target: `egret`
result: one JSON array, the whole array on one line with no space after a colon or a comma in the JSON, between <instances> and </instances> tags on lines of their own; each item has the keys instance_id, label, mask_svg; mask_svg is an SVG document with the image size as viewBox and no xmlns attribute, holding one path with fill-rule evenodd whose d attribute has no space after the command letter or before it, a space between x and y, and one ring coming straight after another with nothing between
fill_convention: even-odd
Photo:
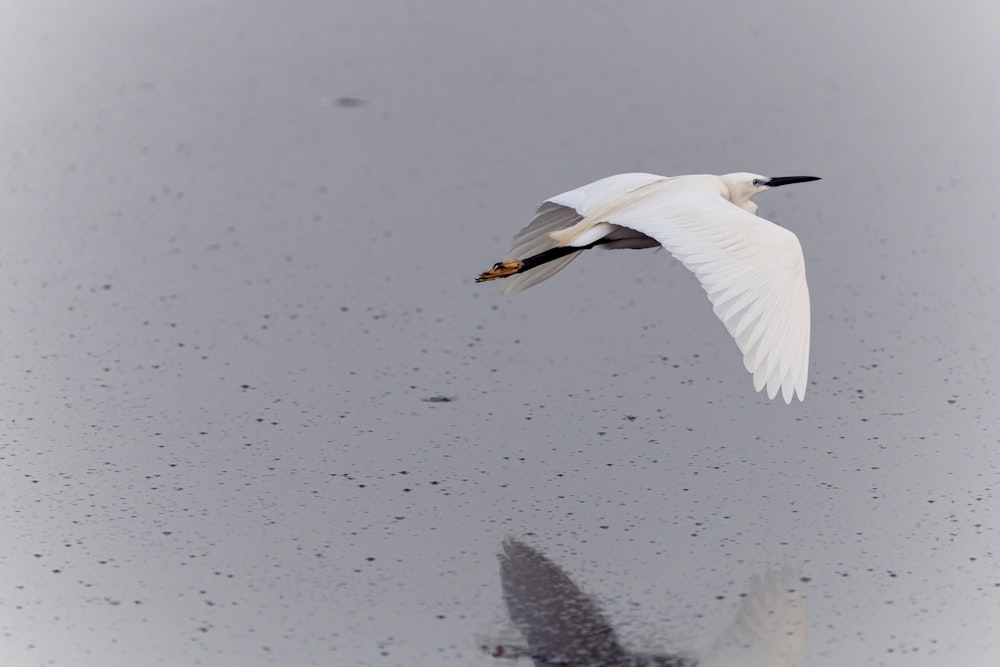
<instances>
[{"instance_id":1,"label":"egret","mask_svg":"<svg viewBox=\"0 0 1000 667\"><path fill-rule=\"evenodd\" d=\"M536 667L571 665L575 667L801 667L805 653L807 628L806 594L802 578L792 568L768 569L764 576L751 578L749 593L742 599L733 619L700 658L682 653L635 653L623 646L608 618L596 599L582 591L562 568L531 547L515 539L507 538L499 555L503 596L508 615L526 642L524 647L506 645L484 646L494 657L530 658Z\"/></svg>"},{"instance_id":2,"label":"egret","mask_svg":"<svg viewBox=\"0 0 1000 667\"><path fill-rule=\"evenodd\" d=\"M783 185L819 180L812 176L770 177L742 172L722 175L689 175L670 177L641 173L613 175L548 199L539 206L534 220L514 237L510 253L514 258L499 262L476 278L480 282L510 277L504 292L514 294L553 276L585 250L599 246L609 249L664 247L696 275L718 315L742 352L744 365L753 376L756 392L766 388L770 400L780 391L786 404L795 396L802 400L806 391L810 337L810 304L801 246L794 233L756 215L759 207L750 199L756 194Z\"/></svg>"}]
</instances>

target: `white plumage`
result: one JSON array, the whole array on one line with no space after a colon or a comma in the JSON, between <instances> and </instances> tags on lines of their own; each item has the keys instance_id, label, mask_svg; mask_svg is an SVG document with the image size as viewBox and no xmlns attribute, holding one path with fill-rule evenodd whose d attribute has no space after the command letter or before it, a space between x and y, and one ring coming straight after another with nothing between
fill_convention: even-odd
<instances>
[{"instance_id":1,"label":"white plumage","mask_svg":"<svg viewBox=\"0 0 1000 667\"><path fill-rule=\"evenodd\" d=\"M586 249L600 245L610 248L643 248L663 246L697 276L717 314L737 343L757 391L765 388L770 399L780 391L786 404L795 396L803 400L807 385L810 333L810 305L801 246L795 234L756 215L757 207L749 198L760 192L781 185L819 179L812 177L767 177L748 173L667 177L640 173L614 175L550 198L540 206L533 222L515 235L510 254L517 259L502 261L479 277L479 282L511 276L505 290L510 295L551 277Z\"/></svg>"}]
</instances>

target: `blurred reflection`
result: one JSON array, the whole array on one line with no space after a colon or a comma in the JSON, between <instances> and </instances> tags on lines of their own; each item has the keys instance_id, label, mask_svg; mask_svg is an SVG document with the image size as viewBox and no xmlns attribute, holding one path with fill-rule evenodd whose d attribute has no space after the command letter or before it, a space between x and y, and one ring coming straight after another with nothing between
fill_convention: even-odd
<instances>
[{"instance_id":1,"label":"blurred reflection","mask_svg":"<svg viewBox=\"0 0 1000 667\"><path fill-rule=\"evenodd\" d=\"M732 622L703 659L677 654L656 655L631 653L620 644L611 625L595 600L582 592L560 567L529 546L515 539L504 541L499 557L504 601L510 618L526 641L526 647L501 646L485 647L497 658L530 659L536 667L788 667L801 665L805 646L806 614L804 585L789 570L768 572L764 578L754 577L750 589Z\"/></svg>"}]
</instances>

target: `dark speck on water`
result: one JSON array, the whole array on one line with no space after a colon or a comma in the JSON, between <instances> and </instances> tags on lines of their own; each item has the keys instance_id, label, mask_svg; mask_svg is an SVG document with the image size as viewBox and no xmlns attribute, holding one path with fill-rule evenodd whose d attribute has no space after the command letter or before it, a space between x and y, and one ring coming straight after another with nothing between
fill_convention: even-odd
<instances>
[{"instance_id":1,"label":"dark speck on water","mask_svg":"<svg viewBox=\"0 0 1000 667\"><path fill-rule=\"evenodd\" d=\"M366 100L360 98L348 96L342 96L334 99L334 106L341 108L360 108L366 105Z\"/></svg>"},{"instance_id":2,"label":"dark speck on water","mask_svg":"<svg viewBox=\"0 0 1000 667\"><path fill-rule=\"evenodd\" d=\"M434 403L448 403L453 401L454 399L450 397L441 395L434 396L421 399L425 402Z\"/></svg>"}]
</instances>

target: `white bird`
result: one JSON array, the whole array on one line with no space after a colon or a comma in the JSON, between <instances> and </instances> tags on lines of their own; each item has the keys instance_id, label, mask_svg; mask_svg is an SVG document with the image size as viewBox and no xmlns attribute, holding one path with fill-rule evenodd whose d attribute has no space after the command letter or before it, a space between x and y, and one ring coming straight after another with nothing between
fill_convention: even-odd
<instances>
[{"instance_id":1,"label":"white bird","mask_svg":"<svg viewBox=\"0 0 1000 667\"><path fill-rule=\"evenodd\" d=\"M750 198L759 193L782 185L820 180L811 176L770 177L744 172L721 175L690 175L669 177L640 173L614 175L550 198L541 204L532 223L515 235L510 254L516 258L499 262L477 278L477 283L512 276L504 291L511 295L551 277L585 250L598 246L611 249L664 247L696 275L718 315L740 348L746 369L753 374L755 391L766 387L769 400L780 391L786 404L795 396L803 400L807 383L810 336L810 304L801 246L794 233L756 215L758 207Z\"/></svg>"}]
</instances>

